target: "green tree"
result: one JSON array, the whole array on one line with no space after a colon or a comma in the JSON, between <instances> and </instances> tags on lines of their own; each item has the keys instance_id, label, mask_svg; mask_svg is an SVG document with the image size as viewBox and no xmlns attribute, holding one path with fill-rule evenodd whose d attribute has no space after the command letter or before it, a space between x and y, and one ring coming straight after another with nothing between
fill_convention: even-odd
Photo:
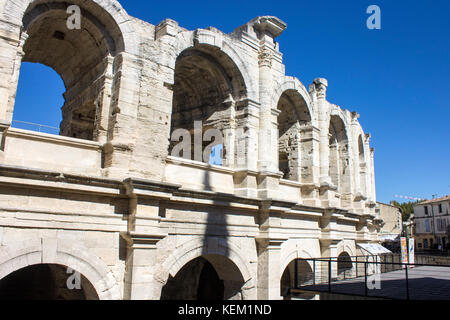
<instances>
[{"instance_id":1,"label":"green tree","mask_svg":"<svg viewBox=\"0 0 450 320\"><path fill-rule=\"evenodd\" d=\"M405 202L401 204L398 202L394 200L395 201L391 201L391 205L395 206L401 209L402 213L402 218L403 222L406 222L414 212L414 205L415 205L421 201L411 202Z\"/></svg>"}]
</instances>

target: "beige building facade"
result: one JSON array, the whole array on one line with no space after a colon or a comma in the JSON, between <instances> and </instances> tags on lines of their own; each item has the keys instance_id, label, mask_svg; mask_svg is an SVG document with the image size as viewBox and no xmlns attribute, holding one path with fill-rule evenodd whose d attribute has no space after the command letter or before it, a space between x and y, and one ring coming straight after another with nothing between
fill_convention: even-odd
<instances>
[{"instance_id":1,"label":"beige building facade","mask_svg":"<svg viewBox=\"0 0 450 320\"><path fill-rule=\"evenodd\" d=\"M414 217L415 231L414 235L416 242L416 248L419 250L448 250L450 246L450 195L444 197L438 198L432 200L420 202L414 206Z\"/></svg>"},{"instance_id":2,"label":"beige building facade","mask_svg":"<svg viewBox=\"0 0 450 320\"><path fill-rule=\"evenodd\" d=\"M378 217L383 221L383 225L380 231L380 240L389 239L394 239L399 237L402 233L403 229L402 214L401 209L395 206L379 202L378 201L377 206Z\"/></svg>"},{"instance_id":3,"label":"beige building facade","mask_svg":"<svg viewBox=\"0 0 450 320\"><path fill-rule=\"evenodd\" d=\"M292 262L299 258L336 257L344 253L350 256L364 255L357 244L378 243L380 224L376 211L374 151L370 146L370 135L365 133L358 121L359 115L327 101L327 81L320 77L307 87L295 77L286 75L283 56L275 39L286 29L286 24L276 17L258 17L227 35L214 28L186 30L170 19L154 25L129 16L118 1L112 0L0 0L0 292L3 296L24 294L39 295L38 285L20 290L18 280L37 274L52 289L49 298L126 299L198 299L205 297L224 299L280 299L284 286L292 284ZM62 77L66 88L59 136L17 129L11 126L21 62L35 62L50 66ZM194 154L173 154L178 140L170 142L177 128L203 136L212 127L223 134L223 164L219 167L198 160L198 144L194 143ZM67 29L67 4L79 6L82 19L81 29ZM68 291L64 284L73 271L81 275L81 290Z\"/></svg>"},{"instance_id":4,"label":"beige building facade","mask_svg":"<svg viewBox=\"0 0 450 320\"><path fill-rule=\"evenodd\" d=\"M401 209L395 206L388 204L377 202L377 209L376 209L378 218L383 221L381 230L379 234L380 240L387 249L394 251L400 250L400 237L402 236L403 228L402 214Z\"/></svg>"}]
</instances>

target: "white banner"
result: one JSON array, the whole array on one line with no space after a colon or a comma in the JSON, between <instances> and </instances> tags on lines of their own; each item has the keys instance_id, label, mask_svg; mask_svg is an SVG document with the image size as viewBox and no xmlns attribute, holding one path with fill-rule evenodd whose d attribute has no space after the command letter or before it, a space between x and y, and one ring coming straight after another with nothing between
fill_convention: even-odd
<instances>
[{"instance_id":1,"label":"white banner","mask_svg":"<svg viewBox=\"0 0 450 320\"><path fill-rule=\"evenodd\" d=\"M411 264L415 264L415 239L409 239L409 263Z\"/></svg>"}]
</instances>

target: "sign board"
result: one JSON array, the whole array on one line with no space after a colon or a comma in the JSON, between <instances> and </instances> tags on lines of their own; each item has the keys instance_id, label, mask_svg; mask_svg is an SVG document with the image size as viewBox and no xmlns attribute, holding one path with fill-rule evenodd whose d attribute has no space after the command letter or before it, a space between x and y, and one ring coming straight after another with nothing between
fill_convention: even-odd
<instances>
[{"instance_id":1,"label":"sign board","mask_svg":"<svg viewBox=\"0 0 450 320\"><path fill-rule=\"evenodd\" d=\"M404 237L402 237L401 240L401 247L402 263L407 264L408 262L408 246L407 239Z\"/></svg>"},{"instance_id":2,"label":"sign board","mask_svg":"<svg viewBox=\"0 0 450 320\"><path fill-rule=\"evenodd\" d=\"M371 255L378 256L376 255L388 254L392 254L392 252L386 248L379 244L375 243L371 243L369 244L358 244L359 247L366 251Z\"/></svg>"},{"instance_id":3,"label":"sign board","mask_svg":"<svg viewBox=\"0 0 450 320\"><path fill-rule=\"evenodd\" d=\"M409 262L411 264L415 264L415 239L409 239L409 254L408 252Z\"/></svg>"}]
</instances>

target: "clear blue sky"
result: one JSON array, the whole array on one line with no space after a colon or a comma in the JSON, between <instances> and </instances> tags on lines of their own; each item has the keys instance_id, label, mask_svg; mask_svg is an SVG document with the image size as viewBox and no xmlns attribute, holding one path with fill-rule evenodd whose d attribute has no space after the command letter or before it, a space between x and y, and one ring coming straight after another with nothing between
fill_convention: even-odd
<instances>
[{"instance_id":1,"label":"clear blue sky","mask_svg":"<svg viewBox=\"0 0 450 320\"><path fill-rule=\"evenodd\" d=\"M355 0L287 1L184 1L120 0L129 14L156 25L166 17L178 21L181 26L191 30L213 26L227 33L259 15L275 15L288 23L288 29L278 39L284 58L287 75L296 76L307 86L317 77L326 77L329 82L328 97L329 101L351 111L358 111L361 115L360 121L365 131L372 134L372 146L376 148L375 160L378 201L389 202L395 194L431 198L432 194L443 195L450 193L450 0L421 1L387 0L359 1ZM61 118L59 110L63 103L62 94L65 88L58 76L51 70L34 65L24 64L20 81L15 115L15 119L50 125L58 127ZM367 7L373 4L379 5L382 15L382 29L369 31L366 27Z\"/></svg>"}]
</instances>

